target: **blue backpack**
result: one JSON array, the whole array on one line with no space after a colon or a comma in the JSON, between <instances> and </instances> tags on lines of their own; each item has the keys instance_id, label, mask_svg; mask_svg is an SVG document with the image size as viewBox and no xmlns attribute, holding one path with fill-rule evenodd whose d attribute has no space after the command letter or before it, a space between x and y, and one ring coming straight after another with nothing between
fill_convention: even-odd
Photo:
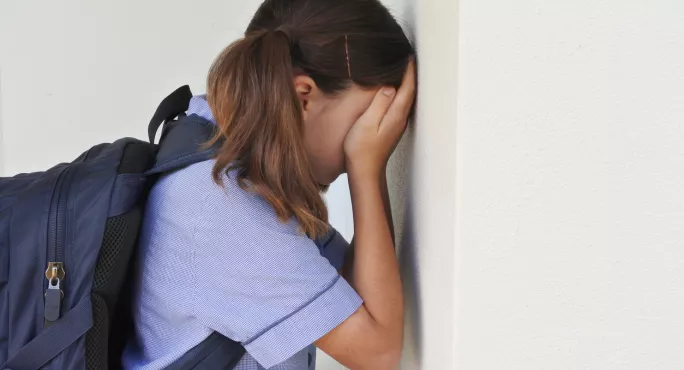
<instances>
[{"instance_id":1,"label":"blue backpack","mask_svg":"<svg viewBox=\"0 0 684 370\"><path fill-rule=\"evenodd\" d=\"M131 301L137 240L148 192L158 176L213 157L216 146L209 148L202 146L214 135L214 125L195 115L185 116L192 93L188 86L182 86L162 101L148 127L149 142L128 138L92 147L70 163L60 164L44 172L24 174L0 180L0 369L23 370L52 369L117 369L122 367L121 356L126 340L133 335ZM215 333L171 365L170 369L233 369L244 353L244 348L238 343ZM160 145L153 144L157 129L163 125Z\"/></svg>"}]
</instances>

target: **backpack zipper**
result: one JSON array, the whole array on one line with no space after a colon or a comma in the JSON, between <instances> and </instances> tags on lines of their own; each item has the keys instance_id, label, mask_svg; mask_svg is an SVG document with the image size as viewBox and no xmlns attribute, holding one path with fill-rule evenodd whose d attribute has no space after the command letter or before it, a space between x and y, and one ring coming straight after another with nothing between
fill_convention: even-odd
<instances>
[{"instance_id":1,"label":"backpack zipper","mask_svg":"<svg viewBox=\"0 0 684 370\"><path fill-rule=\"evenodd\" d=\"M64 168L58 177L50 206L49 225L48 252L49 256L47 268L45 274L48 283L45 295L45 308L44 312L45 322L45 327L49 326L60 317L61 305L64 296L63 283L65 278L66 272L64 264L64 247L66 235L66 221L67 193L69 189L67 180L71 167Z\"/></svg>"}]
</instances>

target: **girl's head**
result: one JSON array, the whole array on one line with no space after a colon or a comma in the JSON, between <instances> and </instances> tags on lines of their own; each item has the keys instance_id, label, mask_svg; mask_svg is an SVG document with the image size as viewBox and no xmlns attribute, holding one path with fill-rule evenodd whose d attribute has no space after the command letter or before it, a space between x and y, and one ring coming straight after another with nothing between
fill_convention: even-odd
<instances>
[{"instance_id":1,"label":"girl's head","mask_svg":"<svg viewBox=\"0 0 684 370\"><path fill-rule=\"evenodd\" d=\"M343 144L348 131L370 104L378 88L388 85L398 87L414 51L402 29L386 8L377 0L266 0L257 11L242 38L229 46L221 53L212 66L208 77L207 98L219 127L216 140L224 141L217 155L214 177L218 182L228 167L237 167L241 184L265 198L283 220L295 216L304 231L312 237L326 231L327 211L320 193L321 187L329 184L346 171Z\"/></svg>"}]
</instances>

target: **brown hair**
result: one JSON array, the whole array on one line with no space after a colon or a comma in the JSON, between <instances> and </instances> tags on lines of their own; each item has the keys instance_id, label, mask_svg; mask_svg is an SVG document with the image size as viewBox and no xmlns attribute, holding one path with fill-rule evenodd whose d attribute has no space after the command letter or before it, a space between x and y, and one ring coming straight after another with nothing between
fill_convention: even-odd
<instances>
[{"instance_id":1,"label":"brown hair","mask_svg":"<svg viewBox=\"0 0 684 370\"><path fill-rule=\"evenodd\" d=\"M331 94L345 90L353 83L363 86L399 85L413 49L398 23L378 0L266 0L257 11L242 38L229 45L212 64L207 81L207 99L217 122L218 132L212 143L221 142L212 176L221 185L223 173L236 168L240 185L261 196L271 204L279 218L286 220L294 216L305 233L313 238L327 231L327 210L309 165L302 141L302 110L292 79L295 71L309 75L323 92Z\"/></svg>"}]
</instances>

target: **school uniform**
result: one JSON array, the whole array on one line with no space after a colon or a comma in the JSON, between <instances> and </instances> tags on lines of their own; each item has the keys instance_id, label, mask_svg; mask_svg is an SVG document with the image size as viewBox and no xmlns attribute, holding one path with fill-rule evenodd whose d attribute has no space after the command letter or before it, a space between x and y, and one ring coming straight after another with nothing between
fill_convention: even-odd
<instances>
[{"instance_id":1,"label":"school uniform","mask_svg":"<svg viewBox=\"0 0 684 370\"><path fill-rule=\"evenodd\" d=\"M292 219L284 223L278 219L270 205L260 197L239 187L234 170L223 177L224 187L219 187L212 178L213 159L190 166L160 179L151 191L141 232L134 311L136 334L128 343L123 358L126 369L162 369L216 331L243 344L247 351L235 370L290 370L315 369L315 349L311 344L340 324L360 307L362 300L354 290L337 272L342 264L348 244L333 228L322 240L312 241L300 232L296 220ZM205 97L197 96L192 99L188 113L214 121Z\"/></svg>"}]
</instances>

